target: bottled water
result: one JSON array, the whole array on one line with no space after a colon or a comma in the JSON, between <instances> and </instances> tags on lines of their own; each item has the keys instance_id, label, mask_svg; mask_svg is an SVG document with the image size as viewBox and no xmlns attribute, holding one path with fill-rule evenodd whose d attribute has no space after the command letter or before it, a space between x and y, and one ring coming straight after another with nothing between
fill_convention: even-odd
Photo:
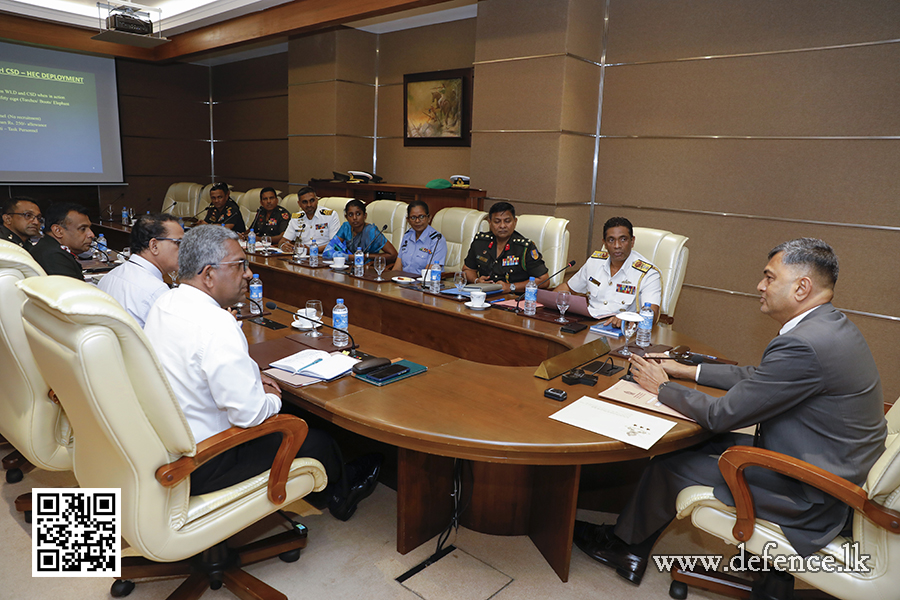
<instances>
[{"instance_id":1,"label":"bottled water","mask_svg":"<svg viewBox=\"0 0 900 600\"><path fill-rule=\"evenodd\" d=\"M650 302L645 302L640 311L641 321L638 325L636 340L636 344L641 347L645 348L651 345L651 333L654 315L651 306Z\"/></svg>"},{"instance_id":2,"label":"bottled water","mask_svg":"<svg viewBox=\"0 0 900 600\"><path fill-rule=\"evenodd\" d=\"M261 308L263 296L263 286L258 274L254 274L249 286L249 290L251 302L250 310L251 314L257 315L261 314Z\"/></svg>"},{"instance_id":3,"label":"bottled water","mask_svg":"<svg viewBox=\"0 0 900 600\"><path fill-rule=\"evenodd\" d=\"M256 246L256 235L253 228L251 228L248 234L247 239L247 250L250 252L255 252Z\"/></svg>"},{"instance_id":4,"label":"bottled water","mask_svg":"<svg viewBox=\"0 0 900 600\"><path fill-rule=\"evenodd\" d=\"M431 266L429 281L430 292L437 294L441 292L441 275L442 271L440 263L433 262Z\"/></svg>"},{"instance_id":5,"label":"bottled water","mask_svg":"<svg viewBox=\"0 0 900 600\"><path fill-rule=\"evenodd\" d=\"M354 269L353 274L357 277L363 277L365 268L364 265L365 257L361 247L357 247L356 251L354 255Z\"/></svg>"},{"instance_id":6,"label":"bottled water","mask_svg":"<svg viewBox=\"0 0 900 600\"><path fill-rule=\"evenodd\" d=\"M524 302L524 314L527 316L533 316L536 314L537 292L537 285L534 277L530 277L525 287Z\"/></svg>"},{"instance_id":7,"label":"bottled water","mask_svg":"<svg viewBox=\"0 0 900 600\"><path fill-rule=\"evenodd\" d=\"M337 347L346 347L349 343L349 338L347 334L339 330L348 330L349 320L348 310L344 303L343 299L338 298L337 303L332 312L332 319L333 325L336 329L333 333L333 344Z\"/></svg>"},{"instance_id":8,"label":"bottled water","mask_svg":"<svg viewBox=\"0 0 900 600\"><path fill-rule=\"evenodd\" d=\"M317 267L319 263L319 249L314 239L313 242L310 246L309 251L309 265L312 267ZM299 238L296 242L299 246L300 243Z\"/></svg>"},{"instance_id":9,"label":"bottled water","mask_svg":"<svg viewBox=\"0 0 900 600\"><path fill-rule=\"evenodd\" d=\"M102 262L108 262L108 254L107 241L103 233L101 233L96 242L97 244L97 248L99 251L99 260Z\"/></svg>"},{"instance_id":10,"label":"bottled water","mask_svg":"<svg viewBox=\"0 0 900 600\"><path fill-rule=\"evenodd\" d=\"M123 206L121 213L121 219L122 225L126 225L126 226L130 224L130 220L128 208L124 207Z\"/></svg>"}]
</instances>

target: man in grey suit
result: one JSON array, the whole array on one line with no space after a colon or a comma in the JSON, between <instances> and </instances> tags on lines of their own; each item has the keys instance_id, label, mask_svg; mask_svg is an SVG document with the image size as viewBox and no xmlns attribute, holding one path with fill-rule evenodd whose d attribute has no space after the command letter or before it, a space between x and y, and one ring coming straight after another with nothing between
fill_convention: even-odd
<instances>
[{"instance_id":1,"label":"man in grey suit","mask_svg":"<svg viewBox=\"0 0 900 600\"><path fill-rule=\"evenodd\" d=\"M658 394L661 402L695 419L700 425L718 434L702 445L653 459L643 474L634 494L614 526L576 523L576 544L596 560L616 568L617 573L636 584L640 583L653 543L675 516L676 495L688 485L713 485L717 499L732 506L734 502L717 466L718 455L730 446L752 444L804 460L859 485L884 449L886 429L880 380L871 352L857 327L830 303L838 273L838 261L831 247L820 239L802 238L781 244L772 250L759 286L761 311L783 325L777 337L768 344L758 368L710 364L689 366L667 361L663 365L634 356L631 371L641 387ZM746 475L751 488L758 517L778 523L795 549L806 556L825 546L847 526L850 508L815 488L761 468L747 468ZM729 391L719 399L669 381L670 376ZM754 424L758 425L756 437L728 432Z\"/></svg>"}]
</instances>

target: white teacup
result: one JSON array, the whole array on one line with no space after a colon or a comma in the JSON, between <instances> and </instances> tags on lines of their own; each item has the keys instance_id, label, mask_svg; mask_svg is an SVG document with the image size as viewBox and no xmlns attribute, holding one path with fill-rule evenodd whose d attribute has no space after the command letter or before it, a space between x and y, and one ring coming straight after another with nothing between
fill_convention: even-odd
<instances>
[{"instance_id":1,"label":"white teacup","mask_svg":"<svg viewBox=\"0 0 900 600\"><path fill-rule=\"evenodd\" d=\"M486 296L486 292L479 290L471 290L470 295L472 305L479 307L485 305Z\"/></svg>"},{"instance_id":2,"label":"white teacup","mask_svg":"<svg viewBox=\"0 0 900 600\"><path fill-rule=\"evenodd\" d=\"M430 276L430 269L422 269L421 272L421 281L422 283L426 283L430 281L429 274Z\"/></svg>"},{"instance_id":3,"label":"white teacup","mask_svg":"<svg viewBox=\"0 0 900 600\"><path fill-rule=\"evenodd\" d=\"M336 268L342 268L346 265L345 264L346 257L342 255L338 255L333 257L333 266Z\"/></svg>"},{"instance_id":4,"label":"white teacup","mask_svg":"<svg viewBox=\"0 0 900 600\"><path fill-rule=\"evenodd\" d=\"M313 329L314 323L307 319L311 319L315 320L316 316L315 311L310 309L303 308L297 310L293 317L294 322L296 327L303 329ZM308 317L303 319L300 315Z\"/></svg>"}]
</instances>

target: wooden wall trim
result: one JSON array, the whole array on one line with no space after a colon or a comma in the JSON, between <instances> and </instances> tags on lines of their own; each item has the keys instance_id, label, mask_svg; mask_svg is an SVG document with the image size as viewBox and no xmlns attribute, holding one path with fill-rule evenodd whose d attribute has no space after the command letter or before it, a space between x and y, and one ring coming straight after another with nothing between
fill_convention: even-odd
<instances>
[{"instance_id":1,"label":"wooden wall trim","mask_svg":"<svg viewBox=\"0 0 900 600\"><path fill-rule=\"evenodd\" d=\"M58 48L151 61L170 61L203 52L279 36L301 34L336 26L351 21L369 18L403 10L442 3L449 0L296 0L292 2L177 35L172 36L170 42L153 49L138 48L90 39L98 31L6 14L0 21L0 38Z\"/></svg>"}]
</instances>

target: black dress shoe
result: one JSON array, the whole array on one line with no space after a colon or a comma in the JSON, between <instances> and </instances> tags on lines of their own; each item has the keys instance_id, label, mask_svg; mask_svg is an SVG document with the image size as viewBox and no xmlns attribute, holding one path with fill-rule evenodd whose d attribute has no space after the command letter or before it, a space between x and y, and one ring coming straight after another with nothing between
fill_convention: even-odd
<instances>
[{"instance_id":1,"label":"black dress shoe","mask_svg":"<svg viewBox=\"0 0 900 600\"><path fill-rule=\"evenodd\" d=\"M347 521L355 512L359 502L372 494L376 486L380 469L384 459L383 455L375 453L363 456L345 465L348 479L348 491L345 497L338 494L333 495L329 501L329 508L331 515L342 521Z\"/></svg>"},{"instance_id":2,"label":"black dress shoe","mask_svg":"<svg viewBox=\"0 0 900 600\"><path fill-rule=\"evenodd\" d=\"M612 525L594 525L586 522L576 521L574 539L575 545L598 562L615 568L617 574L636 585L640 584L648 563L648 556L643 556L635 552L634 548L623 541L614 534Z\"/></svg>"}]
</instances>

